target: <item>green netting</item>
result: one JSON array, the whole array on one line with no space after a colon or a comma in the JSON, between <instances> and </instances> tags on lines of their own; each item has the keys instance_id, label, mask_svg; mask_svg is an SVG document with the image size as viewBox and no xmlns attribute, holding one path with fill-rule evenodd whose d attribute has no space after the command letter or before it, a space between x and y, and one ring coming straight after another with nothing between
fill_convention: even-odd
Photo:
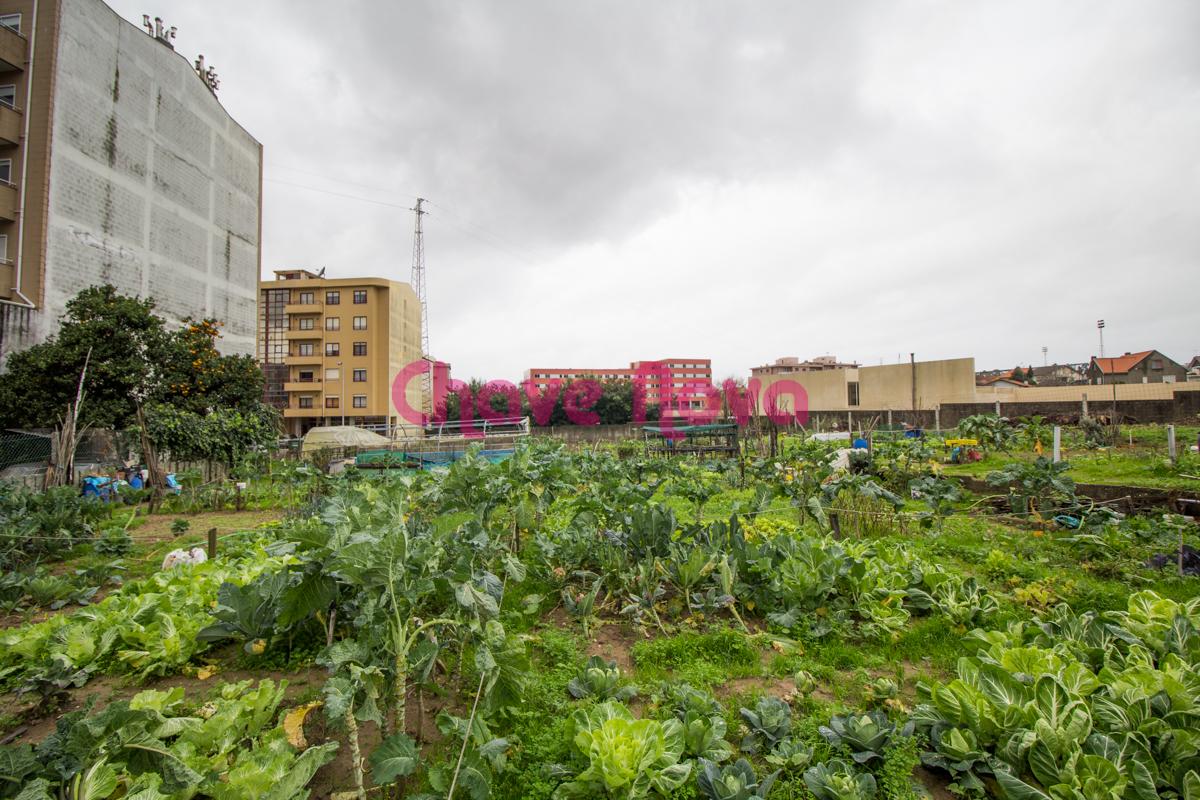
<instances>
[{"instance_id":1,"label":"green netting","mask_svg":"<svg viewBox=\"0 0 1200 800\"><path fill-rule=\"evenodd\" d=\"M724 433L728 433L736 430L737 424L710 424L706 425L683 425L667 427L663 426L645 426L643 430L650 433L662 434L666 433L675 434L680 434L688 436Z\"/></svg>"}]
</instances>

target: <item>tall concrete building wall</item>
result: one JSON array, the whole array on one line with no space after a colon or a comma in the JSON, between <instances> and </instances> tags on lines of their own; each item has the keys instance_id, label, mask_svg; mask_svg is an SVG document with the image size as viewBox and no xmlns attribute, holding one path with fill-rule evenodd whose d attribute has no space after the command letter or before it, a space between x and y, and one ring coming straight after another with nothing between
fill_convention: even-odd
<instances>
[{"instance_id":1,"label":"tall concrete building wall","mask_svg":"<svg viewBox=\"0 0 1200 800\"><path fill-rule=\"evenodd\" d=\"M33 83L49 82L48 187L31 186L25 200L27 221L44 208L44 228L26 234L43 237L40 264L30 258L22 271L40 273L36 297L24 293L37 307L17 337L10 329L0 343L0 356L42 340L56 330L67 301L87 286L111 282L120 292L154 298L158 313L174 324L187 317L214 317L225 323L219 347L226 353L254 354L260 257L262 146L230 117L187 59L160 40L119 17L100 0L41 0L55 8L54 25L38 26L54 36L50 68L34 74Z\"/></svg>"}]
</instances>

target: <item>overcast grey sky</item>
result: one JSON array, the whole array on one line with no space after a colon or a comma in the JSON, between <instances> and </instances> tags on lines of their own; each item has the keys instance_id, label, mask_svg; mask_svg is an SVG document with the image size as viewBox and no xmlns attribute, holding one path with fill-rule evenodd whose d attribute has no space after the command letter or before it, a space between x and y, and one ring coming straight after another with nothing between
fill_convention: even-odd
<instances>
[{"instance_id":1,"label":"overcast grey sky","mask_svg":"<svg viewBox=\"0 0 1200 800\"><path fill-rule=\"evenodd\" d=\"M462 377L517 379L529 366L618 366L636 358L711 356L718 379L780 356L832 354L865 362L972 356L980 369L1051 360L1083 361L1097 352L1096 319L1106 318L1106 354L1157 347L1180 361L1200 353L1200 4L1192 0L980 2L483 2L160 2L158 7L118 0L112 6L136 23L147 10L179 28L176 48L191 59L201 51L221 75L221 101L265 146L263 269L326 266L330 276L373 275L408 281L411 266L412 202L417 193L432 200L426 234L432 350Z\"/></svg>"}]
</instances>

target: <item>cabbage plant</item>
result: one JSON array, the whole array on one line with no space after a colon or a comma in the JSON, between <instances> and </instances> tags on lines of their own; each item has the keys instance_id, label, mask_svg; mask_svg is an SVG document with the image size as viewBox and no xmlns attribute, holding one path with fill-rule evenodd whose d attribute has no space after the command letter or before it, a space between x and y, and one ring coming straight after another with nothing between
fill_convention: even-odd
<instances>
[{"instance_id":1,"label":"cabbage plant","mask_svg":"<svg viewBox=\"0 0 1200 800\"><path fill-rule=\"evenodd\" d=\"M884 750L897 732L896 725L890 721L884 712L878 710L859 715L852 714L833 717L829 726L822 726L818 732L834 747L847 747L854 761L860 764L868 764L875 761L882 761L884 757ZM899 733L904 736L911 732L911 724Z\"/></svg>"},{"instance_id":2,"label":"cabbage plant","mask_svg":"<svg viewBox=\"0 0 1200 800\"><path fill-rule=\"evenodd\" d=\"M804 777L805 785L817 800L872 800L876 793L876 781L870 773L857 773L849 764L839 759L832 759L824 763L816 765L805 772Z\"/></svg>"},{"instance_id":3,"label":"cabbage plant","mask_svg":"<svg viewBox=\"0 0 1200 800\"><path fill-rule=\"evenodd\" d=\"M748 800L767 797L779 773L777 770L760 781L750 763L745 759L740 759L735 763L722 767L705 759L700 760L700 770L697 775L697 785L703 798L707 800Z\"/></svg>"},{"instance_id":4,"label":"cabbage plant","mask_svg":"<svg viewBox=\"0 0 1200 800\"><path fill-rule=\"evenodd\" d=\"M691 765L680 761L684 746L682 723L673 719L663 721L636 719L625 706L613 701L608 701L589 709L580 709L572 715L568 726L574 748L587 762L586 768L556 790L555 798L608 798L624 800L647 797L653 791L666 795L686 781L691 771Z\"/></svg>"},{"instance_id":5,"label":"cabbage plant","mask_svg":"<svg viewBox=\"0 0 1200 800\"><path fill-rule=\"evenodd\" d=\"M741 742L741 748L744 752L752 754L773 749L791 733L791 709L787 703L775 697L765 697L760 700L753 709L741 708L739 713L748 729L748 733Z\"/></svg>"},{"instance_id":6,"label":"cabbage plant","mask_svg":"<svg viewBox=\"0 0 1200 800\"><path fill-rule=\"evenodd\" d=\"M633 685L620 686L621 677L620 671L615 661L606 661L599 656L592 656L586 663L582 670L568 683L567 688L570 694L577 699L592 697L602 699L628 700L637 694L637 687Z\"/></svg>"},{"instance_id":7,"label":"cabbage plant","mask_svg":"<svg viewBox=\"0 0 1200 800\"><path fill-rule=\"evenodd\" d=\"M724 738L728 727L723 716L687 711L682 719L685 755L694 758L702 758L715 762L724 761L732 755L732 747Z\"/></svg>"},{"instance_id":8,"label":"cabbage plant","mask_svg":"<svg viewBox=\"0 0 1200 800\"><path fill-rule=\"evenodd\" d=\"M776 748L764 756L764 760L770 764L791 771L802 769L810 765L814 751L812 747L798 740L788 739L779 743Z\"/></svg>"}]
</instances>

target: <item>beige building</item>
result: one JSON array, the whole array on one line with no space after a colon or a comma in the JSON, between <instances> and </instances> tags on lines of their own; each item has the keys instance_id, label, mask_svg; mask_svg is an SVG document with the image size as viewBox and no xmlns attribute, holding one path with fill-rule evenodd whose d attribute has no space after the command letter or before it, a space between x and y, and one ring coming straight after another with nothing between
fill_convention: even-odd
<instances>
[{"instance_id":1,"label":"beige building","mask_svg":"<svg viewBox=\"0 0 1200 800\"><path fill-rule=\"evenodd\" d=\"M975 370L973 357L899 364L813 370L752 376L752 380L759 380L759 407L761 413L772 400L766 389L774 384L787 379L805 388L809 412L910 410L917 409L933 409L945 403L975 402ZM792 395L783 393L774 400L776 411L795 411Z\"/></svg>"},{"instance_id":2,"label":"beige building","mask_svg":"<svg viewBox=\"0 0 1200 800\"><path fill-rule=\"evenodd\" d=\"M250 354L254 350L256 301L260 270L262 146L220 105L214 74L174 50L174 29L156 20L144 29L121 18L101 0L0 0L0 359L39 342L56 332L67 301L87 287L108 283L124 294L154 298L157 312L172 324L187 318L215 317L225 323L219 346L226 353Z\"/></svg>"},{"instance_id":3,"label":"beige building","mask_svg":"<svg viewBox=\"0 0 1200 800\"><path fill-rule=\"evenodd\" d=\"M260 283L258 357L266 376L266 401L282 410L288 434L297 436L318 425L349 425L371 427L387 435L404 422L391 401L392 381L405 366L422 358L420 305L410 285L378 278L327 279L307 270L275 270L276 279ZM418 378L406 386L407 401L415 409L424 409L422 383Z\"/></svg>"},{"instance_id":4,"label":"beige building","mask_svg":"<svg viewBox=\"0 0 1200 800\"><path fill-rule=\"evenodd\" d=\"M857 368L860 364L853 362L839 362L835 356L825 355L803 361L796 357L784 357L776 359L773 363L751 368L751 374L755 377L782 374L840 369L850 369Z\"/></svg>"}]
</instances>

